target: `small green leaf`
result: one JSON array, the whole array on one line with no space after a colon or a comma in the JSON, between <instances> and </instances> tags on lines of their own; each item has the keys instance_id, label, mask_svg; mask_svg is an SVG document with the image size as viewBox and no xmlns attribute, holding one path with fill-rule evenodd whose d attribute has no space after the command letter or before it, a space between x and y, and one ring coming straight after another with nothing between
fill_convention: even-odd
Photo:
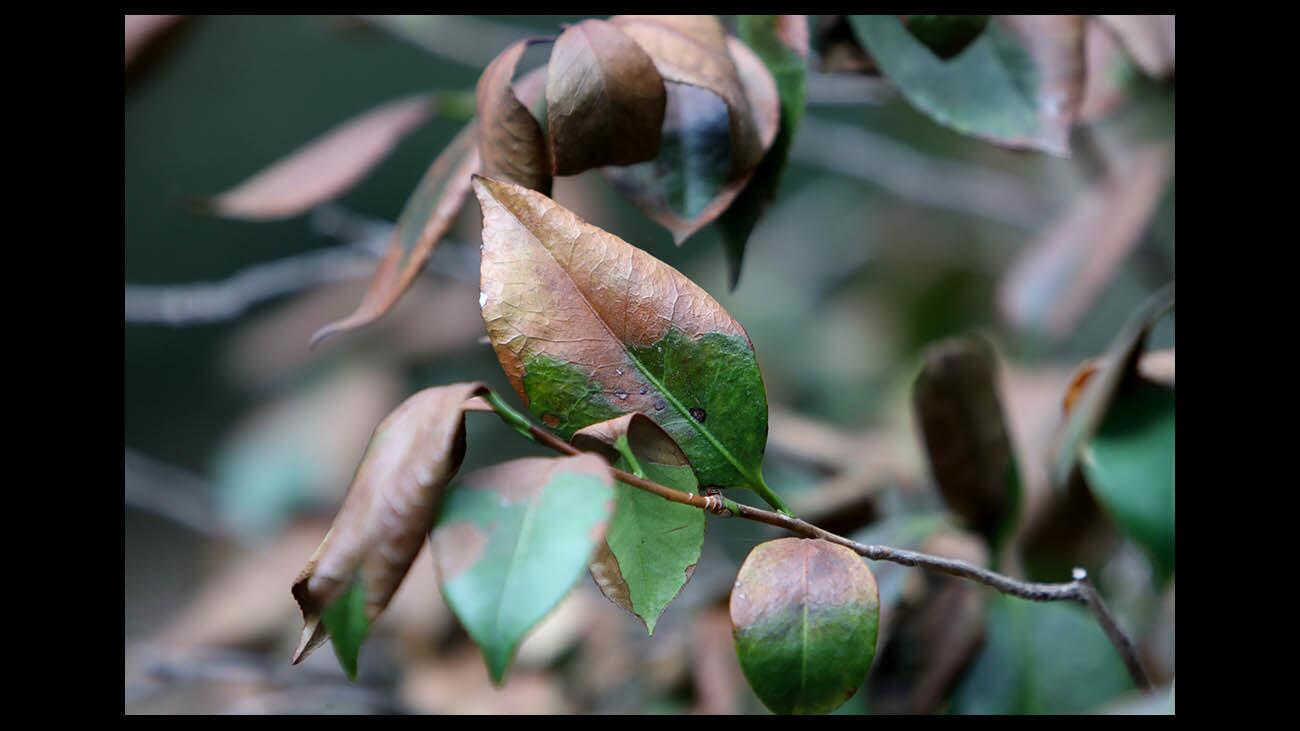
<instances>
[{"instance_id":1,"label":"small green leaf","mask_svg":"<svg viewBox=\"0 0 1300 731\"><path fill-rule=\"evenodd\" d=\"M730 608L738 659L751 688L771 711L782 714L829 713L853 696L863 684L874 660L879 621L879 597L875 579L861 558L847 548L821 540L787 538L762 543L751 552L741 568L731 595Z\"/></svg>"},{"instance_id":2,"label":"small green leaf","mask_svg":"<svg viewBox=\"0 0 1300 731\"><path fill-rule=\"evenodd\" d=\"M1121 658L1092 617L1080 607L1058 602L1034 602L1000 595L988 609L985 643L953 694L950 711L959 714L1075 714L1093 711L1134 687Z\"/></svg>"},{"instance_id":3,"label":"small green leaf","mask_svg":"<svg viewBox=\"0 0 1300 731\"><path fill-rule=\"evenodd\" d=\"M518 459L473 473L449 493L432 537L440 584L447 603L483 652L491 676L498 685L502 684L516 649L528 631L552 610L583 574L596 546L602 541L614 504L613 481L605 461L593 454L584 454L571 457Z\"/></svg>"},{"instance_id":4,"label":"small green leaf","mask_svg":"<svg viewBox=\"0 0 1300 731\"><path fill-rule=\"evenodd\" d=\"M371 627L366 614L364 587L359 577L350 585L348 590L323 611L322 620L329 634L337 657L348 678L355 681L358 669L358 659L361 646Z\"/></svg>"},{"instance_id":5,"label":"small green leaf","mask_svg":"<svg viewBox=\"0 0 1300 731\"><path fill-rule=\"evenodd\" d=\"M1173 390L1147 381L1136 381L1131 388L1120 392L1101 425L1083 450L1081 464L1089 485L1123 530L1149 551L1160 574L1166 578L1174 572L1174 508L1175 496L1174 467L1175 428Z\"/></svg>"}]
</instances>

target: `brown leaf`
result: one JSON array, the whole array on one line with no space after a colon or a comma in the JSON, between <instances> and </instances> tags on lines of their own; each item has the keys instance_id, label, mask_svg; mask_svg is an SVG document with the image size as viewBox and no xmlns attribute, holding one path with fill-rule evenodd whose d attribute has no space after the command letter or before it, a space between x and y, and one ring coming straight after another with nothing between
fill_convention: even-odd
<instances>
[{"instance_id":1,"label":"brown leaf","mask_svg":"<svg viewBox=\"0 0 1300 731\"><path fill-rule=\"evenodd\" d=\"M1127 93L1123 75L1128 67L1128 62L1113 35L1103 22L1093 17L1086 20L1085 41L1086 77L1084 90L1077 117L1080 122L1087 123L1104 118L1123 101Z\"/></svg>"},{"instance_id":2,"label":"brown leaf","mask_svg":"<svg viewBox=\"0 0 1300 731\"><path fill-rule=\"evenodd\" d=\"M654 159L659 152L666 99L664 83L652 60L638 44L612 24L603 20L589 19L568 28L558 37L549 60L546 90L549 145L556 175L571 175L605 165L627 165Z\"/></svg>"},{"instance_id":3,"label":"brown leaf","mask_svg":"<svg viewBox=\"0 0 1300 731\"><path fill-rule=\"evenodd\" d=\"M1101 15L1101 19L1113 29L1128 52L1141 68L1152 78L1162 79L1174 72L1175 60L1175 15Z\"/></svg>"},{"instance_id":4,"label":"brown leaf","mask_svg":"<svg viewBox=\"0 0 1300 731\"><path fill-rule=\"evenodd\" d=\"M207 206L217 215L248 220L275 220L300 214L313 206L336 197L355 185L409 133L424 123L433 114L435 101L426 94L391 101L342 124L246 181L207 202Z\"/></svg>"},{"instance_id":5,"label":"brown leaf","mask_svg":"<svg viewBox=\"0 0 1300 731\"><path fill-rule=\"evenodd\" d=\"M775 27L777 35L781 42L803 59L807 59L810 52L810 38L806 15L777 15L775 21Z\"/></svg>"},{"instance_id":6,"label":"brown leaf","mask_svg":"<svg viewBox=\"0 0 1300 731\"><path fill-rule=\"evenodd\" d=\"M508 46L484 71L477 85L477 110L480 126L478 145L484 175L504 178L549 195L551 183L551 166L546 140L536 119L516 94L512 81L517 64L529 44L525 39Z\"/></svg>"},{"instance_id":7,"label":"brown leaf","mask_svg":"<svg viewBox=\"0 0 1300 731\"><path fill-rule=\"evenodd\" d=\"M125 65L129 65L139 53L153 38L178 22L183 20L186 16L178 15L125 15Z\"/></svg>"},{"instance_id":8,"label":"brown leaf","mask_svg":"<svg viewBox=\"0 0 1300 731\"><path fill-rule=\"evenodd\" d=\"M1040 331L1058 339L1070 334L1127 256L1139 243L1151 217L1155 212L1172 169L1172 151L1170 145L1158 142L1135 151L1128 162L1082 197L1040 233L1037 239L1024 248L1006 272L999 286L999 305L1004 317L1017 328Z\"/></svg>"},{"instance_id":9,"label":"brown leaf","mask_svg":"<svg viewBox=\"0 0 1300 731\"><path fill-rule=\"evenodd\" d=\"M1037 101L1041 142L1057 153L1068 153L1070 128L1074 123L1083 95L1086 74L1084 44L1084 15L1008 15L999 17L1021 41L1034 61L1037 72Z\"/></svg>"},{"instance_id":10,"label":"brown leaf","mask_svg":"<svg viewBox=\"0 0 1300 731\"><path fill-rule=\"evenodd\" d=\"M351 315L327 325L316 332L309 341L312 348L334 334L359 328L373 322L390 310L399 298L410 286L440 241L450 228L469 194L471 175L479 170L479 156L476 144L476 125L472 123L465 127L439 155L424 176L406 204L395 228L392 239L361 302Z\"/></svg>"},{"instance_id":11,"label":"brown leaf","mask_svg":"<svg viewBox=\"0 0 1300 731\"><path fill-rule=\"evenodd\" d=\"M301 609L305 626L293 662L300 662L327 638L321 615L324 609L349 586L358 573L365 593L366 618L373 620L387 605L401 583L433 525L443 488L458 470L464 454L464 413L466 400L487 390L482 383L473 382L426 389L409 398L380 423L331 529L293 585L293 594Z\"/></svg>"}]
</instances>

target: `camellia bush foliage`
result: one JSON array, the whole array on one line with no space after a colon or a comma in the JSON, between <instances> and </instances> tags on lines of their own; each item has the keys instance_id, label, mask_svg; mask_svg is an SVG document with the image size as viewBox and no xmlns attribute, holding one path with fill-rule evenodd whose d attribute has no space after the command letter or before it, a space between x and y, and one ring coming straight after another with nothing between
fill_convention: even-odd
<instances>
[{"instance_id":1,"label":"camellia bush foliage","mask_svg":"<svg viewBox=\"0 0 1300 731\"><path fill-rule=\"evenodd\" d=\"M330 639L344 670L355 678L362 643L429 539L444 599L483 654L490 676L502 684L523 638L586 574L650 633L700 561L708 516L757 520L798 534L754 546L737 575L729 604L739 665L757 697L778 714L834 711L863 685L877 652L882 590L864 558L918 566L978 581L1021 599L1075 601L1093 612L1056 604L1052 613L1021 613L1019 599L991 613L993 651L1014 652L1021 632L1040 627L1104 636L1101 663L1125 663L1135 684L1146 682L1126 638L1083 573L1061 584L1030 584L963 562L841 538L794 516L762 471L769 426L767 396L754 347L745 329L702 287L633 244L586 222L549 197L553 178L599 168L613 187L682 243L710 223L721 230L736 287L748 235L774 195L803 109L809 30L804 16L740 16L735 37L714 16L618 16L569 25L555 38L518 40L483 70L474 95L474 118L438 157L412 193L365 297L352 314L319 330L313 342L370 324L393 308L472 195L483 215L480 305L491 345L524 410L479 382L435 386L411 396L379 424L331 529L291 588L306 623L294 663ZM846 19L857 53L910 103L940 124L1002 145L1064 155L1083 89L1083 16L853 16ZM1173 388L1139 367L1151 328L1172 306L1172 286L1136 314L1109 354L1081 370L1069 398L1055 478L1062 485L1080 470L1100 500L1169 578L1173 571ZM934 478L954 515L996 550L1005 545L1019 509L1021 470L1010 444L996 384L997 359L986 341L972 335L932 348L914 386L914 406ZM286 217L341 193L435 109L457 103L454 96L420 96L391 103L354 120L209 204L222 215L258 219ZM467 412L492 412L520 436L559 451L559 456L516 459L462 476ZM955 703L977 710L1015 710L1015 706L979 706L1002 689L960 688ZM548 64L519 76L517 67L530 45L551 44ZM754 492L772 511L735 500Z\"/></svg>"}]
</instances>

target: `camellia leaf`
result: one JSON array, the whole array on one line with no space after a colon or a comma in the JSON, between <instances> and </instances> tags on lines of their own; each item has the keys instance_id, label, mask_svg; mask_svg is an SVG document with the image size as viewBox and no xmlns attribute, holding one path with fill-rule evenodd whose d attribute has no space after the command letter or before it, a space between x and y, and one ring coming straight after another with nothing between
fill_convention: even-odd
<instances>
[{"instance_id":1,"label":"camellia leaf","mask_svg":"<svg viewBox=\"0 0 1300 731\"><path fill-rule=\"evenodd\" d=\"M666 100L664 83L652 60L638 44L610 22L591 18L568 28L558 37L549 59L546 89L548 133L555 175L571 175L605 165L628 165L654 159L659 152Z\"/></svg>"},{"instance_id":2,"label":"camellia leaf","mask_svg":"<svg viewBox=\"0 0 1300 731\"><path fill-rule=\"evenodd\" d=\"M767 402L753 347L743 328L706 292L676 270L617 237L591 225L547 197L508 182L479 177L473 182L484 215L480 304L490 340L513 387L541 422L567 440L576 430L626 413L641 412L665 429L688 457L701 485L751 488L779 509L785 507L763 482L761 464L766 442Z\"/></svg>"},{"instance_id":3,"label":"camellia leaf","mask_svg":"<svg viewBox=\"0 0 1300 731\"><path fill-rule=\"evenodd\" d=\"M484 174L507 179L543 193L550 193L552 167L545 137L537 120L513 88L512 81L517 64L529 44L527 40L520 40L508 47L483 71L477 86L477 108L480 125L478 144Z\"/></svg>"},{"instance_id":4,"label":"camellia leaf","mask_svg":"<svg viewBox=\"0 0 1300 731\"><path fill-rule=\"evenodd\" d=\"M635 39L651 57L667 83L667 102L659 156L655 160L631 166L603 168L606 178L648 216L670 231L678 245L726 211L745 187L776 138L780 122L780 101L775 81L763 63L744 43L726 37L721 25L712 16L617 16L611 21Z\"/></svg>"},{"instance_id":5,"label":"camellia leaf","mask_svg":"<svg viewBox=\"0 0 1300 731\"><path fill-rule=\"evenodd\" d=\"M204 205L218 215L249 220L275 220L300 214L320 203L333 199L355 185L405 137L429 119L437 105L437 98L425 94L391 101L344 123L236 187L217 196Z\"/></svg>"},{"instance_id":6,"label":"camellia leaf","mask_svg":"<svg viewBox=\"0 0 1300 731\"><path fill-rule=\"evenodd\" d=\"M331 529L291 587L303 615L305 628L292 661L297 665L339 627L346 630L336 643L336 650L350 677L355 676L356 654L370 622L387 606L414 560L434 519L444 486L458 470L464 455L464 414L469 398L488 392L484 384L472 382L425 389L407 399L379 424Z\"/></svg>"},{"instance_id":7,"label":"camellia leaf","mask_svg":"<svg viewBox=\"0 0 1300 731\"><path fill-rule=\"evenodd\" d=\"M1018 506L1020 489L1017 465L998 392L996 355L988 342L979 336L965 336L944 341L926 349L923 366L913 387L913 408L929 458L932 473L948 505L996 548L1014 524Z\"/></svg>"},{"instance_id":8,"label":"camellia leaf","mask_svg":"<svg viewBox=\"0 0 1300 731\"><path fill-rule=\"evenodd\" d=\"M553 609L582 575L596 546L602 542L614 505L613 480L607 464L597 455L583 454L570 457L517 459L470 474L450 492L431 538L440 582L446 602L483 652L491 677L501 686L511 661L525 634Z\"/></svg>"},{"instance_id":9,"label":"camellia leaf","mask_svg":"<svg viewBox=\"0 0 1300 731\"><path fill-rule=\"evenodd\" d=\"M1174 408L1174 390L1139 378L1121 388L1103 421L1083 449L1081 464L1089 486L1123 529L1149 551L1161 576L1166 578L1174 572L1174 505L1175 501L1174 466L1175 431Z\"/></svg>"},{"instance_id":10,"label":"camellia leaf","mask_svg":"<svg viewBox=\"0 0 1300 731\"><path fill-rule=\"evenodd\" d=\"M602 593L611 601L641 619L650 635L659 617L690 578L703 548L706 520L705 512L689 505L679 504L620 482L616 484L617 507L606 536L606 541L589 568ZM643 414L631 413L578 430L573 436L572 443L582 449L602 452L619 468L684 492L697 493L698 484L685 456L664 430Z\"/></svg>"},{"instance_id":11,"label":"camellia leaf","mask_svg":"<svg viewBox=\"0 0 1300 731\"><path fill-rule=\"evenodd\" d=\"M766 542L754 548L742 565L731 594L730 609L737 654L746 679L758 697L772 711L779 714L828 713L852 697L865 681L875 655L879 616L879 594L873 575L861 558L847 548L821 540L786 538Z\"/></svg>"},{"instance_id":12,"label":"camellia leaf","mask_svg":"<svg viewBox=\"0 0 1300 731\"><path fill-rule=\"evenodd\" d=\"M776 193L789 155L790 147L805 108L805 87L809 41L806 15L740 15L738 21L739 36L761 59L772 75L777 88L780 105L780 120L778 134L753 177L740 195L718 219L727 254L730 286L734 289L738 282L746 243L759 218Z\"/></svg>"},{"instance_id":13,"label":"camellia leaf","mask_svg":"<svg viewBox=\"0 0 1300 731\"><path fill-rule=\"evenodd\" d=\"M908 101L936 121L957 130L1012 147L1027 147L1064 155L1068 154L1068 133L1081 98L1084 79L1083 24L1082 16L995 16L980 37L952 59L942 60L910 33L896 16L861 15L849 17L856 36L887 76Z\"/></svg>"}]
</instances>

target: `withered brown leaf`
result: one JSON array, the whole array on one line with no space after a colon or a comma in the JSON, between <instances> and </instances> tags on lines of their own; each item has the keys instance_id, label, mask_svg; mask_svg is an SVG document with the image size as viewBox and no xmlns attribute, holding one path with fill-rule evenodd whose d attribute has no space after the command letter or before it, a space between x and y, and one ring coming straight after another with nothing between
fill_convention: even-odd
<instances>
[{"instance_id":1,"label":"withered brown leaf","mask_svg":"<svg viewBox=\"0 0 1300 731\"><path fill-rule=\"evenodd\" d=\"M551 166L546 141L539 124L517 94L512 82L516 67L528 45L528 40L520 40L511 45L493 60L481 75L476 89L477 107L480 129L478 144L483 174L507 179L529 188L549 194L551 183Z\"/></svg>"}]
</instances>

